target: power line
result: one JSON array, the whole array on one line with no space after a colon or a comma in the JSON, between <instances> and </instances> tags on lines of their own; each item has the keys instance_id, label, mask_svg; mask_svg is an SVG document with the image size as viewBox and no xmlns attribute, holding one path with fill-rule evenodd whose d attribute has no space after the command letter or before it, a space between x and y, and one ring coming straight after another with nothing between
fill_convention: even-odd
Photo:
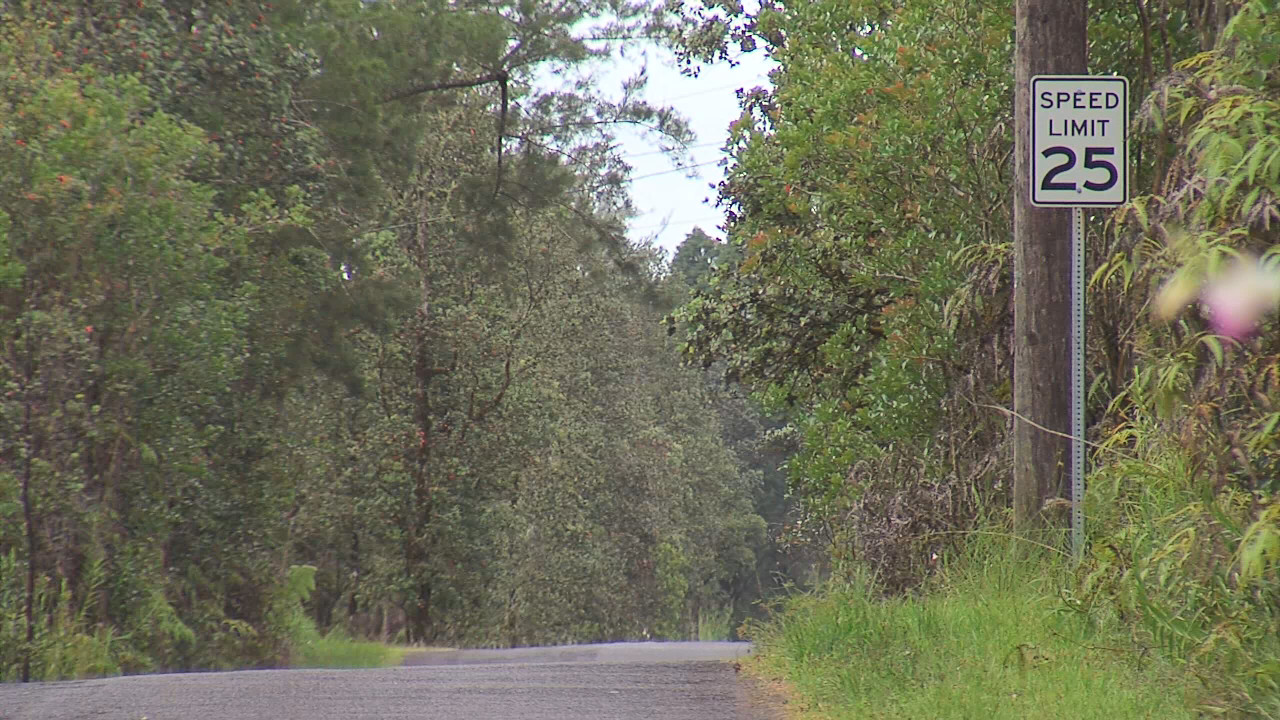
<instances>
[{"instance_id":1,"label":"power line","mask_svg":"<svg viewBox=\"0 0 1280 720\"><path fill-rule=\"evenodd\" d=\"M627 159L650 156L660 154L665 154L670 151L664 150L657 150L647 152L632 154L627 154L620 157ZM682 149L687 150L704 149L704 148L721 146L724 143L718 142L711 142L697 145L689 146Z\"/></svg>"},{"instance_id":2,"label":"power line","mask_svg":"<svg viewBox=\"0 0 1280 720\"><path fill-rule=\"evenodd\" d=\"M669 98L662 98L660 102L667 103L688 98L728 89L740 89L744 86L739 83L734 83L729 85L725 85L713 88L708 88Z\"/></svg>"},{"instance_id":3,"label":"power line","mask_svg":"<svg viewBox=\"0 0 1280 720\"><path fill-rule=\"evenodd\" d=\"M693 169L720 163L720 160L713 160L689 165L669 170L651 173L630 178L631 181L641 180L670 174L679 172L680 173L686 172Z\"/></svg>"}]
</instances>

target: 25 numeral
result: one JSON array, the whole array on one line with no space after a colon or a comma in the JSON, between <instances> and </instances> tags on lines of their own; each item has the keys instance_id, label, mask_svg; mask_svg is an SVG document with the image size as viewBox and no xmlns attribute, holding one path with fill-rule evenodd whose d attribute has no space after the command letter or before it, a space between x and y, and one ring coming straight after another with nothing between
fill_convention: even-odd
<instances>
[{"instance_id":1,"label":"25 numeral","mask_svg":"<svg viewBox=\"0 0 1280 720\"><path fill-rule=\"evenodd\" d=\"M1063 146L1054 146L1044 150L1041 154L1046 159L1062 155L1065 159L1046 173L1039 188L1046 191L1055 190L1077 190L1076 182L1055 181L1057 176L1073 168L1077 160L1076 153L1070 148ZM1115 186L1119 178L1118 172L1114 164L1106 160L1099 159L1098 156L1115 155L1115 147L1086 147L1083 167L1090 170L1099 169L1107 171L1107 178L1104 182L1084 181L1083 186L1090 191L1103 191Z\"/></svg>"}]
</instances>

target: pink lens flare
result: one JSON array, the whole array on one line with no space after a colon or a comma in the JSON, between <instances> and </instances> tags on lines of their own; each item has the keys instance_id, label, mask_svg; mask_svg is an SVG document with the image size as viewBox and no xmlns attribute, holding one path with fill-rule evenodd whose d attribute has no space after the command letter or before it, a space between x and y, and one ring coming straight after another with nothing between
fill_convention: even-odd
<instances>
[{"instance_id":1,"label":"pink lens flare","mask_svg":"<svg viewBox=\"0 0 1280 720\"><path fill-rule=\"evenodd\" d=\"M1280 275L1274 267L1267 266L1253 259L1240 259L1229 270L1207 284L1199 295L1210 325L1215 333L1238 340L1247 339L1256 333L1260 322L1265 315L1275 310L1280 298Z\"/></svg>"}]
</instances>

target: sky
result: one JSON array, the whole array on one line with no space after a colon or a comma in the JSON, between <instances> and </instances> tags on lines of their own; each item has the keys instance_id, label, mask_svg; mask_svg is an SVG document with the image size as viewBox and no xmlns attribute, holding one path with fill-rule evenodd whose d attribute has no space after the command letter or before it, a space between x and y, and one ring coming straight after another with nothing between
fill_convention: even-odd
<instances>
[{"instance_id":1,"label":"sky","mask_svg":"<svg viewBox=\"0 0 1280 720\"><path fill-rule=\"evenodd\" d=\"M740 115L736 89L768 85L767 74L772 65L761 52L740 56L736 67L725 64L704 67L696 78L684 76L673 66L669 53L655 49L649 52L647 60L636 55L601 80L618 82L647 63L649 82L644 96L653 104L672 104L689 122L696 135L686 171L675 168L670 159L657 152L653 142L636 133L620 132L623 156L632 167L631 196L639 214L629 223L629 236L634 240L649 239L667 250L669 258L693 227L700 227L712 237L723 238L723 212L714 205L715 187L724 176L725 169L720 162L728 157L721 151L730 123Z\"/></svg>"}]
</instances>

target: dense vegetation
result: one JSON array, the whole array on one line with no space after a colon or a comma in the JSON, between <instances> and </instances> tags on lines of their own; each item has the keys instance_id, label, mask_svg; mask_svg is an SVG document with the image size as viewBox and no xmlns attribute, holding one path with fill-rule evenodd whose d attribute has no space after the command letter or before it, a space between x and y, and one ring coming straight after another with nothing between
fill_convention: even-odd
<instances>
[{"instance_id":1,"label":"dense vegetation","mask_svg":"<svg viewBox=\"0 0 1280 720\"><path fill-rule=\"evenodd\" d=\"M737 161L719 190L730 242L741 259L723 265L669 321L689 362L724 370L784 417L800 450L789 466L791 488L805 511L796 531L824 541L842 577L870 568L881 592L934 588L929 574L961 553L969 538L1007 532L1010 487L1012 114L1014 25L1010 3L985 0L819 1L802 3L765 2L753 13L732 2L704 2L686 48L693 57L730 56L739 49L761 48L778 63L771 89L749 93L728 141ZM1200 304L1165 321L1150 310L1160 288L1175 274L1196 286L1240 254L1274 262L1280 225L1280 8L1274 0L1125 1L1089 3L1089 72L1130 77L1136 105L1131 138L1133 201L1113 212L1091 212L1086 228L1090 269L1088 345L1088 433L1094 448L1087 506L1089 551L1069 580L1042 584L1061 606L1109 627L1118 622L1134 657L1162 656L1201 680L1193 702L1211 712L1275 717L1280 710L1280 504L1277 485L1280 327L1270 318L1242 341L1216 334ZM1065 501L1045 506L1043 521L1061 528ZM802 605L776 632L813 615ZM847 656L819 643L838 664ZM913 681L944 682L923 671Z\"/></svg>"},{"instance_id":2,"label":"dense vegetation","mask_svg":"<svg viewBox=\"0 0 1280 720\"><path fill-rule=\"evenodd\" d=\"M760 421L741 399L681 364L659 322L697 281L697 267L673 276L654 249L624 240L627 168L611 135L620 124L641 125L677 157L691 135L673 112L640 101L637 82L613 93L576 78L609 61L616 45L679 21L624 2L273 2L15 2L4 2L0 34L0 542L0 680L302 662L320 633L426 642L505 645L654 637L685 638L743 616L772 585L778 556L761 514L777 523L782 503L774 450L761 442ZM552 89L534 81L552 71L566 80Z\"/></svg>"},{"instance_id":3,"label":"dense vegetation","mask_svg":"<svg viewBox=\"0 0 1280 720\"><path fill-rule=\"evenodd\" d=\"M1186 682L1179 670L1155 655L1134 652L1125 624L1067 608L1056 591L1071 584L1074 559L1001 536L971 535L963 557L949 559L939 574L930 579L927 592L885 596L872 580L857 574L816 594L793 596L780 620L752 628L757 652L748 668L784 680L797 704L824 718L839 720L984 717L993 720L1105 720L1118 717L1147 720L1203 717L1187 704Z\"/></svg>"},{"instance_id":4,"label":"dense vegetation","mask_svg":"<svg viewBox=\"0 0 1280 720\"><path fill-rule=\"evenodd\" d=\"M1032 648L1064 641L1054 652L1139 676L1148 660L1174 670L1195 708L1220 715L1280 717L1280 441L1280 328L1272 317L1240 341L1217 334L1201 304L1170 313L1158 295L1168 283L1195 288L1238 255L1276 264L1280 226L1280 5L1274 0L1102 0L1089 4L1089 72L1128 76L1134 103L1129 204L1089 215L1089 546L1081 562L1064 564L978 544L1009 531L1013 18L1010 3L991 0L845 0L673 3L669 9L600 0L556 4L488 2L8 3L0 38L4 106L0 114L0 423L0 674L10 680L29 662L34 676L277 662L318 630L488 645L695 634L698 624L743 617L786 560L765 528L786 523L785 544L824 547L840 590L831 602L802 600L759 637L821 670L899 643L908 651L875 664L881 682L928 690L886 694L885 706L946 697L947 658L973 651L975 673L1023 678L1045 664ZM725 144L735 160L720 188L727 242L694 232L667 266L651 248L623 241L626 167L611 142L614 125L646 126L676 156L689 134L676 114L643 102L634 84L615 98L583 81L548 90L533 82L541 71L572 78L640 35L673 40L691 64L756 49L777 63L770 88L749 90ZM1104 673L1079 673L1076 698L1112 692L1121 713L1134 698ZM814 676L820 701L866 691L849 672ZM1003 624L991 607L1019 607L1033 591L1041 623ZM704 370L748 391L774 420L764 421ZM1043 508L1049 546L1065 519L1055 501ZM795 516L784 516L778 467L784 459Z\"/></svg>"}]
</instances>

